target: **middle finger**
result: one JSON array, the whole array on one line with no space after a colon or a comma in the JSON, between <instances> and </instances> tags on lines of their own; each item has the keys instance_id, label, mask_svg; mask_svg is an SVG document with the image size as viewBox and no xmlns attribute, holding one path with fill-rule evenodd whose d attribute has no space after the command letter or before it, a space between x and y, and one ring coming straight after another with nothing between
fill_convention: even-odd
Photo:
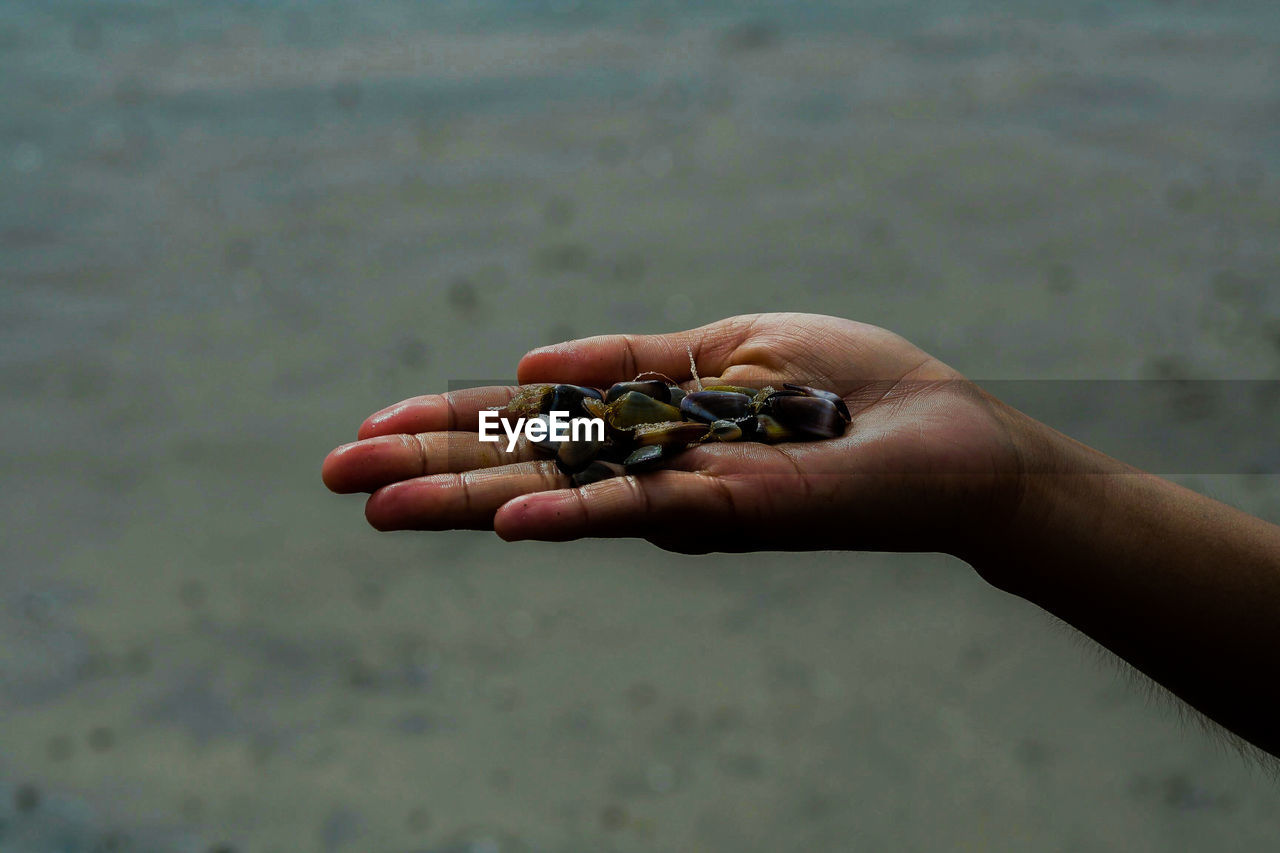
<instances>
[{"instance_id":1,"label":"middle finger","mask_svg":"<svg viewBox=\"0 0 1280 853\"><path fill-rule=\"evenodd\" d=\"M564 489L570 486L569 478L558 470L554 462L542 460L458 473L439 474L393 483L374 492L367 501L365 511L367 520L378 530L402 530L491 529L494 516L499 507L516 497L536 492Z\"/></svg>"}]
</instances>

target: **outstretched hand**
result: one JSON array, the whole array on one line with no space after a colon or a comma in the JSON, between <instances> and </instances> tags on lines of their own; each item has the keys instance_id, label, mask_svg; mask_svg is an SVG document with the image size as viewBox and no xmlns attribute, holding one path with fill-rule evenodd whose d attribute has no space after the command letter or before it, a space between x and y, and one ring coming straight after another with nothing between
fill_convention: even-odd
<instances>
[{"instance_id":1,"label":"outstretched hand","mask_svg":"<svg viewBox=\"0 0 1280 853\"><path fill-rule=\"evenodd\" d=\"M533 350L518 363L519 383L566 383L604 387L652 370L692 385L690 353L703 382L759 386L793 381L835 391L845 399L853 419L844 436L834 440L770 445L747 442L700 445L680 453L662 470L601 481L578 488L522 439L513 451L477 439L479 411L507 403L515 387L489 387L411 398L374 414L359 427L358 441L335 449L324 462L323 479L334 492L371 492L365 511L370 524L381 530L493 529L505 539L567 540L582 537L642 537L662 547L685 552L847 548L905 550L955 550L1001 521L1019 472L1019 456L997 404L953 370L887 330L839 318L805 314L764 314L735 317L674 335L605 335Z\"/></svg>"},{"instance_id":2,"label":"outstretched hand","mask_svg":"<svg viewBox=\"0 0 1280 853\"><path fill-rule=\"evenodd\" d=\"M519 382L606 386L650 370L678 378L689 375L690 355L705 381L755 386L789 381L836 391L845 399L853 419L841 438L805 443L708 443L679 452L665 469L577 487L525 443L508 452L477 439L478 411L507 403L515 388L482 388L406 400L365 420L356 442L338 448L324 461L324 481L337 492L370 491L365 515L379 529L491 528L508 540L619 536L642 537L668 549L691 552L773 549L872 549L949 551L966 559L989 581L1035 602L1085 632L1236 733L1280 756L1276 719L1280 698L1273 678L1280 641L1280 528L1124 465L1008 408L901 338L879 328L815 314L764 314L738 317L673 335L596 337L532 351L519 362Z\"/></svg>"}]
</instances>

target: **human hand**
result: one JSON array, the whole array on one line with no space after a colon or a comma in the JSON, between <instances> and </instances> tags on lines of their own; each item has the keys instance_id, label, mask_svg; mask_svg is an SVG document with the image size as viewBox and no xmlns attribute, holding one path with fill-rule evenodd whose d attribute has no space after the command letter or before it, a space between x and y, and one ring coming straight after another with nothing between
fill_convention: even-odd
<instances>
[{"instance_id":1,"label":"human hand","mask_svg":"<svg viewBox=\"0 0 1280 853\"><path fill-rule=\"evenodd\" d=\"M664 469L571 488L567 477L523 442L511 453L477 439L478 412L508 402L515 388L490 387L412 398L369 417L359 429L359 441L335 449L324 462L323 477L338 492L369 491L366 518L378 529L492 528L505 539L567 540L582 537L642 537L662 547L683 552L828 549L957 550L999 524L1014 500L1020 468L1019 454L1001 406L948 367L887 330L843 319L811 314L762 314L736 317L673 335L605 335L534 350L519 362L520 383L558 382L603 387L651 371L678 378L688 376L690 352L704 384L777 385L793 381L834 391L845 399L853 419L842 438L823 441L771 445L746 442L704 444L677 454Z\"/></svg>"}]
</instances>

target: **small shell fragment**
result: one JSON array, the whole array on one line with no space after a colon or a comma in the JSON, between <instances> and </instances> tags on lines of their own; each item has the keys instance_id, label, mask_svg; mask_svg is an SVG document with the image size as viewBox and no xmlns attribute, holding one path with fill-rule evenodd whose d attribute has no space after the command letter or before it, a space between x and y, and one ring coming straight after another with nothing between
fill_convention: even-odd
<instances>
[{"instance_id":1,"label":"small shell fragment","mask_svg":"<svg viewBox=\"0 0 1280 853\"><path fill-rule=\"evenodd\" d=\"M721 442L736 441L743 437L743 429L738 423L732 420L724 419L713 421L710 427L710 435Z\"/></svg>"}]
</instances>

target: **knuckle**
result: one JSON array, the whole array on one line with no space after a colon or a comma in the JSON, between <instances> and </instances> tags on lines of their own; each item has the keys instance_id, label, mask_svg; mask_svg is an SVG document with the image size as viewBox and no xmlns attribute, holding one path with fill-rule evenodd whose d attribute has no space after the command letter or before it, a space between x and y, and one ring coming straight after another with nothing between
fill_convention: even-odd
<instances>
[{"instance_id":1,"label":"knuckle","mask_svg":"<svg viewBox=\"0 0 1280 853\"><path fill-rule=\"evenodd\" d=\"M623 376L627 378L637 376L641 372L635 350L636 341L634 335L625 334L621 336Z\"/></svg>"},{"instance_id":2,"label":"knuckle","mask_svg":"<svg viewBox=\"0 0 1280 853\"><path fill-rule=\"evenodd\" d=\"M418 476L430 474L430 461L433 455L428 446L427 437L424 433L414 435L403 435L401 439L414 458L414 465Z\"/></svg>"}]
</instances>

